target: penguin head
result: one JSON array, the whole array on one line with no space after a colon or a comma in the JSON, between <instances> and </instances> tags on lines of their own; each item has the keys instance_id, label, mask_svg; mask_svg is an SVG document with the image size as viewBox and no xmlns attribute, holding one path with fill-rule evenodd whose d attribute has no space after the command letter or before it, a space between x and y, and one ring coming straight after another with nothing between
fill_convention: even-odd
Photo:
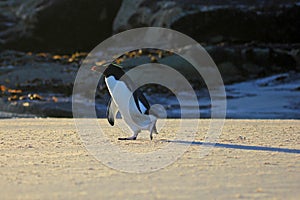
<instances>
[{"instance_id":1,"label":"penguin head","mask_svg":"<svg viewBox=\"0 0 300 200\"><path fill-rule=\"evenodd\" d=\"M125 73L121 66L115 63L110 63L108 64L104 64L100 66L94 66L90 69L93 71L99 72L103 74L104 77L114 76L118 81Z\"/></svg>"}]
</instances>

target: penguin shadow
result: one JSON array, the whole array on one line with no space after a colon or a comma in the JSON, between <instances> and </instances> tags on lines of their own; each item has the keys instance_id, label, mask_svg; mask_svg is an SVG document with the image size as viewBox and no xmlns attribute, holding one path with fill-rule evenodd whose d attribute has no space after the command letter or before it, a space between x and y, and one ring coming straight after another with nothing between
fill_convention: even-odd
<instances>
[{"instance_id":1,"label":"penguin shadow","mask_svg":"<svg viewBox=\"0 0 300 200\"><path fill-rule=\"evenodd\" d=\"M219 148L236 149L243 150L262 151L269 152L279 152L283 153L300 154L300 149L296 149L282 148L275 147L257 146L244 145L234 144L216 143L216 144L205 142L195 141L191 141L173 140L161 140L164 142L171 143L175 143L185 145L207 146L209 146L217 148Z\"/></svg>"}]
</instances>

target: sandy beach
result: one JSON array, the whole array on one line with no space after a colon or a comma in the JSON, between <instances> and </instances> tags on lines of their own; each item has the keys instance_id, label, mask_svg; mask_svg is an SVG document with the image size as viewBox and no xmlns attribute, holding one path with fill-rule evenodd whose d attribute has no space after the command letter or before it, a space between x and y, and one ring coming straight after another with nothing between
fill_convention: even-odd
<instances>
[{"instance_id":1,"label":"sandy beach","mask_svg":"<svg viewBox=\"0 0 300 200\"><path fill-rule=\"evenodd\" d=\"M172 164L155 172L147 173L126 173L107 167L96 159L86 149L79 136L73 119L9 119L0 121L0 199L140 199L298 199L300 195L300 120L226 120L222 133L216 145L207 156L200 157L199 152L210 120L199 120L199 131L196 135L195 141L179 159ZM171 119L166 121L166 125L150 142L148 133L141 133L137 141L118 141L117 138L125 135L116 127L109 129L109 137L112 143L128 151L141 152L151 151L164 146L172 140L172 131L179 120ZM107 119L99 119L99 124L107 127ZM183 143L173 141L177 145L187 145ZM109 156L108 152L103 152L103 156Z\"/></svg>"}]
</instances>

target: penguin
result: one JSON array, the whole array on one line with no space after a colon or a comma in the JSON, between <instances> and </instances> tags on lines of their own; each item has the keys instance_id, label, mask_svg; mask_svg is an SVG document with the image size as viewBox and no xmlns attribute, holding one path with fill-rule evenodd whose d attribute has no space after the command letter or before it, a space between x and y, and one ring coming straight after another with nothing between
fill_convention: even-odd
<instances>
[{"instance_id":1,"label":"penguin","mask_svg":"<svg viewBox=\"0 0 300 200\"><path fill-rule=\"evenodd\" d=\"M111 97L109 101L106 114L108 122L112 126L114 126L114 122L117 114L119 111L123 119L132 132L134 134L130 137L118 138L118 140L136 140L139 133L143 130L148 130L150 133L150 139L153 140L153 132L157 134L156 124L158 117L154 112L150 112L150 105L143 93L138 89L134 90L134 85L133 81L129 78L120 66L112 62L103 72L104 80L108 89L109 93Z\"/></svg>"}]
</instances>

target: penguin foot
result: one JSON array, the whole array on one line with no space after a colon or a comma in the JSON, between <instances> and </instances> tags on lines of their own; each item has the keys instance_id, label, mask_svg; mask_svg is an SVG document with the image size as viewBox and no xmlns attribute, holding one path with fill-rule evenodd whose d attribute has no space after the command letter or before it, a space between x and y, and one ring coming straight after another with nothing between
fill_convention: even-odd
<instances>
[{"instance_id":1,"label":"penguin foot","mask_svg":"<svg viewBox=\"0 0 300 200\"><path fill-rule=\"evenodd\" d=\"M133 137L122 138L118 138L118 140L136 140L136 137L132 136Z\"/></svg>"}]
</instances>

